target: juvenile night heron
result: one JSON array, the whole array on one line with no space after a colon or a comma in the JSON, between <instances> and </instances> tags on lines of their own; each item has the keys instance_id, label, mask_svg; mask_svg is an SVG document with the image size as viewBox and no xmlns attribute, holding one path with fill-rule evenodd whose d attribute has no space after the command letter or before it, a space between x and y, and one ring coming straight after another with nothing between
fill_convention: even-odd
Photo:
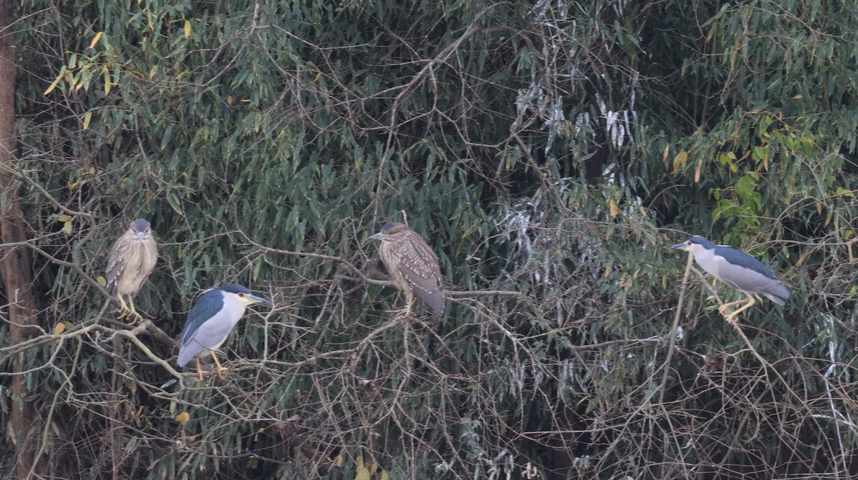
<instances>
[{"instance_id":1,"label":"juvenile night heron","mask_svg":"<svg viewBox=\"0 0 858 480\"><path fill-rule=\"evenodd\" d=\"M442 285L442 278L437 257L425 240L406 225L398 223L386 223L377 234L369 236L367 240L380 240L379 254L396 286L406 294L407 308L396 312L397 317L408 317L411 313L415 294L429 307L436 316L441 316L445 308L445 295Z\"/></svg>"},{"instance_id":2,"label":"juvenile night heron","mask_svg":"<svg viewBox=\"0 0 858 480\"><path fill-rule=\"evenodd\" d=\"M237 323L244 314L248 305L259 303L271 303L267 300L253 295L246 287L236 284L227 284L204 292L191 310L189 314L180 339L180 348L177 363L180 367L184 367L192 358L196 358L196 363L199 381L203 378L199 360L201 356L211 354L217 366L218 375L222 378L225 370L218 361L215 351L221 346Z\"/></svg>"},{"instance_id":3,"label":"juvenile night heron","mask_svg":"<svg viewBox=\"0 0 858 480\"><path fill-rule=\"evenodd\" d=\"M682 243L673 246L672 249L679 249L692 253L697 263L707 272L730 287L745 293L747 298L742 300L726 304L719 307L719 313L724 315L726 321L733 323L738 314L754 305L756 294L764 295L782 307L790 295L788 290L775 276L769 268L756 259L745 253L726 246L719 246L701 236L695 236ZM745 301L745 305L730 313L726 313L730 308Z\"/></svg>"},{"instance_id":4,"label":"juvenile night heron","mask_svg":"<svg viewBox=\"0 0 858 480\"><path fill-rule=\"evenodd\" d=\"M136 219L130 224L130 228L116 241L110 255L106 272L106 289L109 294L117 297L120 303L118 319L129 315L132 319L142 320L142 316L136 312L133 302L133 298L139 291L152 271L157 261L157 245L152 235L149 222L144 219Z\"/></svg>"}]
</instances>

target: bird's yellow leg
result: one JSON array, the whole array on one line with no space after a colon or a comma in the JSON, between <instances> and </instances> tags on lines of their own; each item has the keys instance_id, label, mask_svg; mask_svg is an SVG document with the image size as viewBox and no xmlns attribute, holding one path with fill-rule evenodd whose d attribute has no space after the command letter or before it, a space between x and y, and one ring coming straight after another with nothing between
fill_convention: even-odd
<instances>
[{"instance_id":1,"label":"bird's yellow leg","mask_svg":"<svg viewBox=\"0 0 858 480\"><path fill-rule=\"evenodd\" d=\"M120 305L119 309L118 309L116 318L121 319L128 315L129 311L130 311L125 301L124 300L122 295L117 295Z\"/></svg>"},{"instance_id":2,"label":"bird's yellow leg","mask_svg":"<svg viewBox=\"0 0 858 480\"><path fill-rule=\"evenodd\" d=\"M741 304L747 302L747 298L735 302L731 302L726 304L721 305L718 309L719 313L723 315L727 315L726 314L730 309L736 305Z\"/></svg>"},{"instance_id":3,"label":"bird's yellow leg","mask_svg":"<svg viewBox=\"0 0 858 480\"><path fill-rule=\"evenodd\" d=\"M133 303L133 298L129 298L130 307L128 312L126 315L129 319L131 324L136 324L142 322L143 318L136 310Z\"/></svg>"},{"instance_id":4,"label":"bird's yellow leg","mask_svg":"<svg viewBox=\"0 0 858 480\"><path fill-rule=\"evenodd\" d=\"M413 294L406 294L407 300L407 305L405 309L393 310L387 312L389 313L393 313L397 319L407 318L411 315L411 311L414 298Z\"/></svg>"},{"instance_id":5,"label":"bird's yellow leg","mask_svg":"<svg viewBox=\"0 0 858 480\"><path fill-rule=\"evenodd\" d=\"M754 305L756 301L753 295L747 295L747 303L733 312L725 316L726 321L731 324L735 322L735 317L740 313L748 309Z\"/></svg>"},{"instance_id":6,"label":"bird's yellow leg","mask_svg":"<svg viewBox=\"0 0 858 480\"><path fill-rule=\"evenodd\" d=\"M203 377L203 375L200 363L199 355L195 357L198 376L198 381L202 383Z\"/></svg>"},{"instance_id":7,"label":"bird's yellow leg","mask_svg":"<svg viewBox=\"0 0 858 480\"><path fill-rule=\"evenodd\" d=\"M228 369L221 366L220 362L217 358L216 352L212 351L212 357L215 363L216 363L217 371L218 374L221 379L225 379L223 372L227 371Z\"/></svg>"}]
</instances>

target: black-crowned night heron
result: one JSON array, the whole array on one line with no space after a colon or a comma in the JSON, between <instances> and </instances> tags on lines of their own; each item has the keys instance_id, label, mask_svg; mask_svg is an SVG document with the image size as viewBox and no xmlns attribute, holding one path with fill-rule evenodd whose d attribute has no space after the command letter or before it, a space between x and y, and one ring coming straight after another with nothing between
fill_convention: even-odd
<instances>
[{"instance_id":1,"label":"black-crowned night heron","mask_svg":"<svg viewBox=\"0 0 858 480\"><path fill-rule=\"evenodd\" d=\"M726 304L719 307L719 313L723 315L728 322L733 323L737 315L755 304L755 293L764 295L782 307L790 295L788 290L775 276L769 268L756 259L745 253L726 246L720 246L700 236L695 236L682 243L673 246L672 249L679 249L689 252L694 255L695 261L707 272L730 287L745 293L747 298L742 300ZM727 313L730 308L743 302L747 303L731 313Z\"/></svg>"},{"instance_id":2,"label":"black-crowned night heron","mask_svg":"<svg viewBox=\"0 0 858 480\"><path fill-rule=\"evenodd\" d=\"M110 255L106 272L106 289L109 294L117 297L120 303L118 318L128 316L142 320L142 316L136 312L133 302L133 298L139 291L152 271L157 261L157 246L152 235L149 222L144 219L136 219L131 223L130 227L115 243Z\"/></svg>"},{"instance_id":3,"label":"black-crowned night heron","mask_svg":"<svg viewBox=\"0 0 858 480\"><path fill-rule=\"evenodd\" d=\"M415 294L438 316L442 316L445 308L445 295L442 285L442 278L437 257L425 240L406 225L398 223L389 223L384 225L378 233L370 236L367 240L380 240L379 254L396 286L406 294L407 308L396 312L398 317L410 316Z\"/></svg>"},{"instance_id":4,"label":"black-crowned night heron","mask_svg":"<svg viewBox=\"0 0 858 480\"><path fill-rule=\"evenodd\" d=\"M192 358L196 358L196 363L199 381L203 379L199 360L201 356L211 354L217 366L218 375L222 378L225 370L218 361L215 351L221 346L237 323L244 314L248 305L259 303L271 303L267 300L254 295L245 287L235 284L228 284L204 292L191 310L189 314L181 336L179 353L177 363L180 367L184 367Z\"/></svg>"}]
</instances>

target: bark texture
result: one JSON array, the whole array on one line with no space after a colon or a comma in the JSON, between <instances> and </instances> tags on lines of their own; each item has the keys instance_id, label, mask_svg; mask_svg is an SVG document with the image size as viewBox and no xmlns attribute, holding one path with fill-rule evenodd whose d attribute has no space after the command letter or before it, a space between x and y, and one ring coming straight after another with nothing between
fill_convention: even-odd
<instances>
[{"instance_id":1,"label":"bark texture","mask_svg":"<svg viewBox=\"0 0 858 480\"><path fill-rule=\"evenodd\" d=\"M0 193L3 197L6 208L0 212L0 235L4 244L26 241L25 225L22 217L18 194L18 184L8 172L16 166L15 116L14 101L15 97L16 53L14 43L14 0L0 0L0 167ZM38 323L32 291L31 264L27 247L5 247L0 254L5 292L10 324L10 332L13 343L18 343L37 333L32 326ZM35 410L29 399L29 392L23 375L13 376L12 387L12 422L17 453L15 472L18 478L27 478L31 471L40 474L40 467L33 468L36 458L38 431L38 423ZM29 368L24 363L24 356L20 356L13 361L13 371L17 373Z\"/></svg>"}]
</instances>

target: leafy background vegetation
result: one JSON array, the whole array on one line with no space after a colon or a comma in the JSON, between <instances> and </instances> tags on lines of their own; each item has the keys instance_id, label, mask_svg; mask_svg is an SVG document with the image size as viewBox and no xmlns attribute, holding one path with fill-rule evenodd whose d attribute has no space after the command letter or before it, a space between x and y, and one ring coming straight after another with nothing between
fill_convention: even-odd
<instances>
[{"instance_id":1,"label":"leafy background vegetation","mask_svg":"<svg viewBox=\"0 0 858 480\"><path fill-rule=\"evenodd\" d=\"M17 180L33 255L34 290L42 334L25 343L2 343L0 466L5 477L15 477L17 432L10 430L12 402L28 402L38 413L31 421L39 462L27 466L32 478L500 478L510 472L530 478L802 478L855 475L856 218L856 124L858 120L858 6L835 0L788 1L376 2L192 2L180 0L53 2L26 0L15 5ZM771 265L792 291L784 309L764 300L740 319L740 331L722 321L704 279L692 273L682 289L685 255L667 249L692 233L743 249ZM401 323L385 312L404 300L384 284L374 245L363 242L386 221L407 221L438 253L451 297L443 321L421 315ZM244 283L274 303L249 313L224 346L231 372L224 381L174 370L175 342L198 292L226 282ZM161 248L158 266L135 303L149 321L138 327L118 322L107 312L104 294L95 285L114 240L139 216L150 220ZM23 375L30 393L15 399L8 388L13 374ZM739 297L723 288L717 292L725 302ZM11 359L22 359L21 373L11 371ZM681 329L670 348L675 317Z\"/></svg>"}]
</instances>

